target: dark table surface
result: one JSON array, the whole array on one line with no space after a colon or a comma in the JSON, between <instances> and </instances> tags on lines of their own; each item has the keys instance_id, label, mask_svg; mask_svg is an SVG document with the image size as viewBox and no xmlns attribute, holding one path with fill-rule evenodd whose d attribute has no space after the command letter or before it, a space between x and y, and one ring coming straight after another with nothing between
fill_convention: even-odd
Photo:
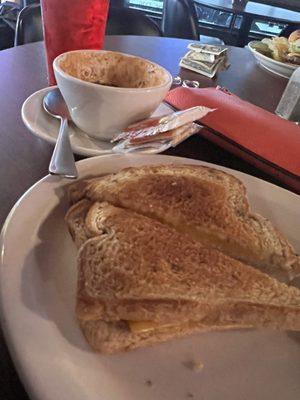
<instances>
[{"instance_id":1,"label":"dark table surface","mask_svg":"<svg viewBox=\"0 0 300 400\"><path fill-rule=\"evenodd\" d=\"M22 122L20 112L22 104L29 95L47 85L47 78L43 43L34 43L0 52L0 181L1 185L0 196L0 226L2 225L10 209L21 195L38 180L47 174L49 162L53 149L51 145L29 133ZM220 72L216 79L212 80L184 70L180 71L178 64L180 57L185 54L189 41L174 39L147 37L123 37L108 37L106 41L106 48L125 52L145 57L159 63L165 67L175 76L179 74L186 79L197 79L202 87L220 85L225 87L242 98L270 111L274 111L287 83L286 79L274 75L260 68L248 50L240 48L229 48L229 60L232 66L226 71ZM243 161L200 137L193 137L172 150L169 154L203 160L233 168L261 178L280 185L280 183ZM18 378L8 353L3 337L0 335L0 399L11 400L22 400L28 398Z\"/></svg>"}]
</instances>

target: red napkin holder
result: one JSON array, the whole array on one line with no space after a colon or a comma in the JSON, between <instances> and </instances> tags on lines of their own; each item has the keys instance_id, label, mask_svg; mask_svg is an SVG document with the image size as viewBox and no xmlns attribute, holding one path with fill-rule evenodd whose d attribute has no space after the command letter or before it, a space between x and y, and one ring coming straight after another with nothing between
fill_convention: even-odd
<instances>
[{"instance_id":1,"label":"red napkin holder","mask_svg":"<svg viewBox=\"0 0 300 400\"><path fill-rule=\"evenodd\" d=\"M201 124L205 125L208 129L202 129L199 134L230 152L242 158L256 167L273 176L292 188L295 192L300 193L300 127L248 102L244 101L237 96L219 88L206 88L200 89L179 87L169 92L165 100L176 109L180 110L199 105L217 109L212 113L210 113L201 120Z\"/></svg>"}]
</instances>

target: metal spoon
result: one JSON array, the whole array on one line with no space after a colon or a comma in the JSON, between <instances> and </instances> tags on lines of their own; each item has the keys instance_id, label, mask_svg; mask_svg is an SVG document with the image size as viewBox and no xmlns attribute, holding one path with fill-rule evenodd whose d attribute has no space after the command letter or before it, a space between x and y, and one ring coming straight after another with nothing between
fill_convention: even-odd
<instances>
[{"instance_id":1,"label":"metal spoon","mask_svg":"<svg viewBox=\"0 0 300 400\"><path fill-rule=\"evenodd\" d=\"M61 123L59 132L55 147L50 161L49 168L50 174L63 176L64 177L73 179L78 177L78 174L76 166L68 132L68 122L71 118L68 109L59 89L57 87L46 94L43 100L43 106L46 112L52 116L61 120Z\"/></svg>"}]
</instances>

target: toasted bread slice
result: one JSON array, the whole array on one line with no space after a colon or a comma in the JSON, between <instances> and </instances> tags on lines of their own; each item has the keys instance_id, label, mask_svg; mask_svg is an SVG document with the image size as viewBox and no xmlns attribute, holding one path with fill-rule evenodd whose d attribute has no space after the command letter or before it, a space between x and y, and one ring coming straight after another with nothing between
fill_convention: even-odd
<instances>
[{"instance_id":1,"label":"toasted bread slice","mask_svg":"<svg viewBox=\"0 0 300 400\"><path fill-rule=\"evenodd\" d=\"M176 325L194 322L206 326L222 326L226 325L264 327L283 329L300 330L300 290L283 284L254 268L231 258L214 249L206 247L171 228L157 221L125 209L118 208L106 203L95 203L90 209L86 218L86 224L90 233L96 235L81 246L78 261L79 273L78 277L77 310L78 319L82 322L102 320L107 322L128 321L148 321L160 324L169 324Z\"/></svg>"},{"instance_id":2,"label":"toasted bread slice","mask_svg":"<svg viewBox=\"0 0 300 400\"><path fill-rule=\"evenodd\" d=\"M208 246L218 249L228 255L260 269L281 280L286 280L287 276L292 278L300 274L300 260L289 243L267 219L250 211L245 187L238 179L224 172L203 166L183 165L157 165L125 169L115 174L83 182L74 187L70 197L75 201L84 198L94 201L106 201L116 206L128 209L157 220L174 228L179 232Z\"/></svg>"},{"instance_id":3,"label":"toasted bread slice","mask_svg":"<svg viewBox=\"0 0 300 400\"><path fill-rule=\"evenodd\" d=\"M92 204L88 199L82 199L71 207L68 211L65 217L65 220L69 229L72 238L78 248L89 238L93 236L89 234L89 232L86 227L85 223L85 219L88 212Z\"/></svg>"}]
</instances>

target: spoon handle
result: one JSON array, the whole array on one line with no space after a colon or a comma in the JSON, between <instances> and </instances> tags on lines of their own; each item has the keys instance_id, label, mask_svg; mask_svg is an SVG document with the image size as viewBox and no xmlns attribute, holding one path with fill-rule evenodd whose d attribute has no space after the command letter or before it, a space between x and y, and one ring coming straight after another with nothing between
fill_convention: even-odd
<instances>
[{"instance_id":1,"label":"spoon handle","mask_svg":"<svg viewBox=\"0 0 300 400\"><path fill-rule=\"evenodd\" d=\"M50 174L62 176L68 178L77 178L78 174L75 163L73 152L71 147L69 135L68 130L68 120L65 118L61 118L61 123L59 132L55 147L51 158L49 166L49 170Z\"/></svg>"}]
</instances>

